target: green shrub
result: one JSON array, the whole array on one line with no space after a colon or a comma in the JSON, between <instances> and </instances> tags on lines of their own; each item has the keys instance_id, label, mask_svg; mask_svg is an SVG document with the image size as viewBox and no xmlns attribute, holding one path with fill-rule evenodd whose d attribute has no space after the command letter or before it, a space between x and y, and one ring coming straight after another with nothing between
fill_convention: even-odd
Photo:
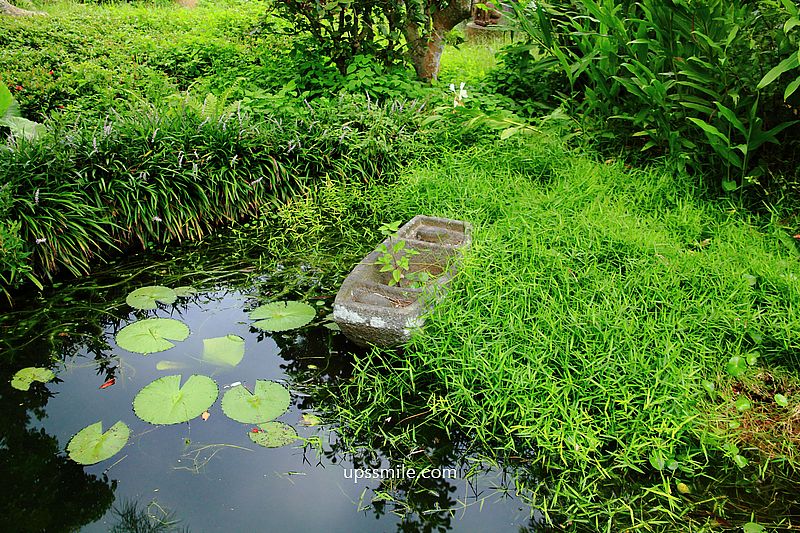
<instances>
[{"instance_id":1,"label":"green shrub","mask_svg":"<svg viewBox=\"0 0 800 533\"><path fill-rule=\"evenodd\" d=\"M0 18L0 77L12 88L20 88L15 94L26 116L41 121L55 112L102 118L123 102L140 99L156 103L169 95L193 85L200 85L202 90L220 92L235 84L238 78L259 80L252 73L258 69L257 50L267 47L270 36L254 37L250 34L261 13L261 6L253 3L224 2L188 10L166 3L157 6L125 3L106 6L85 6L78 4L59 4L53 15L46 17Z\"/></svg>"},{"instance_id":2,"label":"green shrub","mask_svg":"<svg viewBox=\"0 0 800 533\"><path fill-rule=\"evenodd\" d=\"M201 100L186 98L161 107L134 108L100 123L88 119L76 124L52 120L49 133L38 142L19 141L0 152L0 182L5 183L4 246L10 250L0 272L2 286L9 286L31 267L40 275L49 275L61 269L78 275L88 271L95 256L133 247L145 248L176 241L198 239L220 224L258 215L292 196L300 187L324 178L360 182L388 179L416 153L419 146L414 122L417 107L400 103L380 105L358 96L344 96L334 99L320 98L310 104L286 97L262 94L244 104L227 102L210 94ZM264 111L258 104L281 102L276 111Z\"/></svg>"},{"instance_id":3,"label":"green shrub","mask_svg":"<svg viewBox=\"0 0 800 533\"><path fill-rule=\"evenodd\" d=\"M641 1L583 0L557 4L538 2L534 9L515 3L516 16L531 40L527 45L516 47L515 54L528 54L527 60L508 64L519 72L510 90L525 91L528 80L554 69L568 81L565 104L573 113L584 116L583 126L601 140L620 143L657 155L667 155L683 165L712 173L725 190L731 191L755 183L765 184L770 171L781 170L780 156L763 157L768 142L784 153L792 151L799 129L784 102L785 84L758 85L764 75L788 53L797 54L797 45L784 31L785 12L776 1L762 0L758 2L710 0L705 2L647 0Z\"/></svg>"}]
</instances>

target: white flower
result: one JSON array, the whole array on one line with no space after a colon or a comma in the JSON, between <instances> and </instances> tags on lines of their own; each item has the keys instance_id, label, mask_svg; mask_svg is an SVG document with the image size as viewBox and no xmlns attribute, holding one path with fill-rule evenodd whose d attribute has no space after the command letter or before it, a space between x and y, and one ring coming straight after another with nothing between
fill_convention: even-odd
<instances>
[{"instance_id":1,"label":"white flower","mask_svg":"<svg viewBox=\"0 0 800 533\"><path fill-rule=\"evenodd\" d=\"M157 216L153 216L152 219L153 222L162 222L162 220L161 218Z\"/></svg>"},{"instance_id":2,"label":"white flower","mask_svg":"<svg viewBox=\"0 0 800 533\"><path fill-rule=\"evenodd\" d=\"M35 240L35 244L40 244L45 243L47 239L45 238L38 238Z\"/></svg>"},{"instance_id":3,"label":"white flower","mask_svg":"<svg viewBox=\"0 0 800 533\"><path fill-rule=\"evenodd\" d=\"M463 100L469 97L465 88L465 82L461 82L458 91L453 83L450 84L450 89L454 94L454 99L453 103L454 107L464 105Z\"/></svg>"}]
</instances>

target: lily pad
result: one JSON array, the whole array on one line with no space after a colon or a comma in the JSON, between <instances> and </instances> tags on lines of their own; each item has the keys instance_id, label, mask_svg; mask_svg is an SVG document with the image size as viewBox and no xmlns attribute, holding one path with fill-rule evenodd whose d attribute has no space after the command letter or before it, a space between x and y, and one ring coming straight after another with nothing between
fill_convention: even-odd
<instances>
[{"instance_id":1,"label":"lily pad","mask_svg":"<svg viewBox=\"0 0 800 533\"><path fill-rule=\"evenodd\" d=\"M321 419L316 415L312 413L303 413L301 420L301 425L306 426L317 426L321 424Z\"/></svg>"},{"instance_id":2,"label":"lily pad","mask_svg":"<svg viewBox=\"0 0 800 533\"><path fill-rule=\"evenodd\" d=\"M174 289L176 296L181 297L189 297L197 293L197 290L190 286L181 286Z\"/></svg>"},{"instance_id":3,"label":"lily pad","mask_svg":"<svg viewBox=\"0 0 800 533\"><path fill-rule=\"evenodd\" d=\"M27 367L16 372L11 381L11 386L16 389L24 391L29 390L30 385L35 381L45 383L51 381L56 375L50 370L46 368L36 367Z\"/></svg>"},{"instance_id":4,"label":"lily pad","mask_svg":"<svg viewBox=\"0 0 800 533\"><path fill-rule=\"evenodd\" d=\"M303 302L291 301L279 301L260 306L253 310L249 315L250 319L259 320L252 325L258 328L267 331L284 331L298 328L307 324L315 318L316 314L316 310L311 306Z\"/></svg>"},{"instance_id":5,"label":"lily pad","mask_svg":"<svg viewBox=\"0 0 800 533\"><path fill-rule=\"evenodd\" d=\"M237 366L241 361L245 352L245 342L243 338L239 336L230 334L222 337L211 338L203 340L204 349L203 352L203 359L208 362L221 365L230 366Z\"/></svg>"},{"instance_id":6,"label":"lily pad","mask_svg":"<svg viewBox=\"0 0 800 533\"><path fill-rule=\"evenodd\" d=\"M116 336L116 343L124 349L132 352L146 354L164 351L175 346L171 341L184 341L189 335L189 328L183 323L175 319L155 318L150 318L133 323L123 328Z\"/></svg>"},{"instance_id":7,"label":"lily pad","mask_svg":"<svg viewBox=\"0 0 800 533\"><path fill-rule=\"evenodd\" d=\"M126 297L126 304L137 309L148 310L156 309L158 302L169 305L175 302L177 298L176 291L167 287L161 286L147 286L135 290Z\"/></svg>"},{"instance_id":8,"label":"lily pad","mask_svg":"<svg viewBox=\"0 0 800 533\"><path fill-rule=\"evenodd\" d=\"M272 421L257 425L257 430L251 430L249 437L254 443L264 447L273 448L281 447L290 444L299 438L295 429L291 426L282 422L276 421Z\"/></svg>"},{"instance_id":9,"label":"lily pad","mask_svg":"<svg viewBox=\"0 0 800 533\"><path fill-rule=\"evenodd\" d=\"M156 365L156 369L160 371L175 370L181 369L187 366L185 363L177 361L165 360L161 360Z\"/></svg>"},{"instance_id":10,"label":"lily pad","mask_svg":"<svg viewBox=\"0 0 800 533\"><path fill-rule=\"evenodd\" d=\"M216 401L218 394L218 388L215 382L207 376L197 375L190 376L182 387L180 386L182 375L171 375L157 379L146 386L135 396L133 403L134 411L138 417L147 422L159 425L174 424L188 421L199 416L210 407Z\"/></svg>"},{"instance_id":11,"label":"lily pad","mask_svg":"<svg viewBox=\"0 0 800 533\"><path fill-rule=\"evenodd\" d=\"M288 390L277 382L265 380L257 380L253 393L240 384L227 391L222 400L222 410L231 419L244 423L256 424L268 421L278 417L288 409L290 402L290 396Z\"/></svg>"},{"instance_id":12,"label":"lily pad","mask_svg":"<svg viewBox=\"0 0 800 533\"><path fill-rule=\"evenodd\" d=\"M102 420L86 427L73 436L67 446L69 457L76 462L83 465L92 465L112 457L122 449L128 441L130 433L129 427L120 420L104 433L102 429Z\"/></svg>"}]
</instances>

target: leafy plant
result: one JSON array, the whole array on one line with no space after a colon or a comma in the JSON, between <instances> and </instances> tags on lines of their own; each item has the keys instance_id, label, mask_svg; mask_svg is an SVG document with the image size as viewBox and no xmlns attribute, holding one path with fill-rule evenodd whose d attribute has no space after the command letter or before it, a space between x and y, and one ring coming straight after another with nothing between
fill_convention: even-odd
<instances>
[{"instance_id":1,"label":"leafy plant","mask_svg":"<svg viewBox=\"0 0 800 533\"><path fill-rule=\"evenodd\" d=\"M222 410L230 418L239 422L256 424L273 420L285 412L290 404L290 398L289 391L283 386L277 382L264 380L257 380L252 393L241 384L237 385L226 392L222 400Z\"/></svg>"},{"instance_id":2,"label":"leafy plant","mask_svg":"<svg viewBox=\"0 0 800 533\"><path fill-rule=\"evenodd\" d=\"M40 124L22 117L19 106L6 85L0 79L0 127L8 127L12 136L23 137L28 140L32 140L44 132L44 127Z\"/></svg>"},{"instance_id":3,"label":"leafy plant","mask_svg":"<svg viewBox=\"0 0 800 533\"><path fill-rule=\"evenodd\" d=\"M311 322L316 317L316 310L311 306L303 302L287 301L274 302L260 306L249 313L249 318L256 320L253 326L266 331L284 331L299 328Z\"/></svg>"},{"instance_id":4,"label":"leafy plant","mask_svg":"<svg viewBox=\"0 0 800 533\"><path fill-rule=\"evenodd\" d=\"M170 375L155 380L140 390L134 399L133 404L134 411L138 417L147 422L159 425L165 425L186 422L201 415L205 411L216 401L218 394L218 388L216 384L211 378L201 375L191 375L181 387L181 375Z\"/></svg>"},{"instance_id":5,"label":"leafy plant","mask_svg":"<svg viewBox=\"0 0 800 533\"><path fill-rule=\"evenodd\" d=\"M767 178L766 164L757 157L764 143L780 144L783 132L796 125L776 103L767 85L779 75L778 68L760 82L759 68L773 55L776 38L774 24L777 13L775 3L713 0L701 3L670 0L665 2L656 0L614 2L607 0L583 0L565 3L536 2L535 7L512 2L516 22L529 38L529 42L517 46L517 54L530 56L530 61L544 71L555 69L566 78L571 91L562 98L562 106L582 118L582 129L606 144L625 137L627 147L636 146L642 151L667 155L682 166L687 165L703 170L724 169L719 183L730 192ZM792 69L794 53L782 65ZM795 28L791 20L785 27Z\"/></svg>"},{"instance_id":6,"label":"leafy plant","mask_svg":"<svg viewBox=\"0 0 800 533\"><path fill-rule=\"evenodd\" d=\"M259 424L259 425L248 433L249 437L254 443L264 447L275 448L285 446L294 442L299 438L295 429L291 426L282 422L274 421Z\"/></svg>"},{"instance_id":7,"label":"leafy plant","mask_svg":"<svg viewBox=\"0 0 800 533\"><path fill-rule=\"evenodd\" d=\"M69 457L79 464L86 465L92 465L112 457L122 449L129 439L130 429L124 422L118 421L104 433L102 429L102 420L86 427L73 436L66 447Z\"/></svg>"},{"instance_id":8,"label":"leafy plant","mask_svg":"<svg viewBox=\"0 0 800 533\"><path fill-rule=\"evenodd\" d=\"M422 0L405 2L395 1L370 2L365 0L358 0L347 2L316 0L289 0L277 4L277 9L294 27L310 35L314 51L335 66L341 75L346 75L349 67L358 56L370 56L386 67L401 62L406 56L410 59L419 77L426 80L436 79L439 68L439 60L447 32L470 15L470 3L461 1L441 2L437 0ZM305 42L299 41L294 46L308 46Z\"/></svg>"},{"instance_id":9,"label":"leafy plant","mask_svg":"<svg viewBox=\"0 0 800 533\"><path fill-rule=\"evenodd\" d=\"M785 73L798 69L800 66L800 39L796 38L800 32L796 29L800 27L800 8L796 3L791 0L780 0L786 11L788 17L782 28L785 38L781 44L780 48L788 48L789 52L789 56L784 59L777 65L764 75L757 85L757 89L763 89L777 80ZM800 87L800 74L795 79L787 84L784 90L783 99L788 100Z\"/></svg>"},{"instance_id":10,"label":"leafy plant","mask_svg":"<svg viewBox=\"0 0 800 533\"><path fill-rule=\"evenodd\" d=\"M30 386L33 382L46 383L54 379L55 375L50 369L37 367L26 367L16 372L11 381L11 386L16 389L24 391L29 390Z\"/></svg>"},{"instance_id":11,"label":"leafy plant","mask_svg":"<svg viewBox=\"0 0 800 533\"><path fill-rule=\"evenodd\" d=\"M212 363L232 367L238 365L244 357L245 349L245 342L242 337L230 334L222 337L211 338L203 340L203 360Z\"/></svg>"},{"instance_id":12,"label":"leafy plant","mask_svg":"<svg viewBox=\"0 0 800 533\"><path fill-rule=\"evenodd\" d=\"M118 346L129 351L146 355L152 353L160 352L174 347L173 341L184 341L189 335L189 328L183 323L175 319L157 318L150 318L135 322L126 326L117 334L115 339Z\"/></svg>"},{"instance_id":13,"label":"leafy plant","mask_svg":"<svg viewBox=\"0 0 800 533\"><path fill-rule=\"evenodd\" d=\"M388 244L381 243L377 249L379 253L376 264L381 267L378 272L390 274L388 285L393 286L405 281L409 286L419 288L425 285L431 276L429 272L422 270L411 272L410 258L418 255L419 251L406 246L406 241L402 239L395 239L394 235L399 228L401 221L385 223L380 226L379 230L382 235L388 238Z\"/></svg>"}]
</instances>

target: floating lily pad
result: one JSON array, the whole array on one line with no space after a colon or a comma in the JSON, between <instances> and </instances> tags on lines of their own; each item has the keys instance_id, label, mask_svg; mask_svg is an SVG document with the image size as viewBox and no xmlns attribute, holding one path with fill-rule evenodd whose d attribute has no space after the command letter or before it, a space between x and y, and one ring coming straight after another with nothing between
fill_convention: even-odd
<instances>
[{"instance_id":1,"label":"floating lily pad","mask_svg":"<svg viewBox=\"0 0 800 533\"><path fill-rule=\"evenodd\" d=\"M312 413L303 413L301 420L301 425L306 426L317 426L321 424L321 419L316 415Z\"/></svg>"},{"instance_id":2,"label":"floating lily pad","mask_svg":"<svg viewBox=\"0 0 800 533\"><path fill-rule=\"evenodd\" d=\"M122 348L132 352L147 354L163 351L175 346L171 341L184 341L189 335L189 328L183 323L175 319L155 318L150 318L133 323L123 328L116 336L116 343Z\"/></svg>"},{"instance_id":3,"label":"floating lily pad","mask_svg":"<svg viewBox=\"0 0 800 533\"><path fill-rule=\"evenodd\" d=\"M67 446L69 457L77 463L85 465L91 465L112 457L122 449L128 441L130 433L129 427L120 420L104 433L102 429L102 420L86 427L73 436Z\"/></svg>"},{"instance_id":4,"label":"floating lily pad","mask_svg":"<svg viewBox=\"0 0 800 533\"><path fill-rule=\"evenodd\" d=\"M150 286L137 289L130 293L126 298L126 304L137 309L148 310L156 309L158 302L169 305L175 302L177 298L176 291L167 287L161 286Z\"/></svg>"},{"instance_id":5,"label":"floating lily pad","mask_svg":"<svg viewBox=\"0 0 800 533\"><path fill-rule=\"evenodd\" d=\"M185 422L199 416L210 407L216 401L218 394L218 388L215 382L207 376L197 375L189 376L182 388L180 384L182 375L172 375L157 379L146 386L135 396L133 403L133 408L137 416L146 422L163 425Z\"/></svg>"},{"instance_id":6,"label":"floating lily pad","mask_svg":"<svg viewBox=\"0 0 800 533\"><path fill-rule=\"evenodd\" d=\"M203 340L204 347L203 354L203 359L208 362L221 365L230 366L237 366L244 356L245 348L245 342L243 338L239 336L230 334L226 336L206 339Z\"/></svg>"},{"instance_id":7,"label":"floating lily pad","mask_svg":"<svg viewBox=\"0 0 800 533\"><path fill-rule=\"evenodd\" d=\"M240 384L227 391L222 400L222 410L229 417L234 420L245 423L256 424L268 421L278 417L286 411L290 403L290 396L288 390L277 382L264 380L257 380L253 394Z\"/></svg>"},{"instance_id":8,"label":"floating lily pad","mask_svg":"<svg viewBox=\"0 0 800 533\"><path fill-rule=\"evenodd\" d=\"M45 383L51 381L56 375L50 370L46 368L36 367L27 367L16 372L11 381L11 386L16 389L24 391L29 390L30 385L35 381Z\"/></svg>"},{"instance_id":9,"label":"floating lily pad","mask_svg":"<svg viewBox=\"0 0 800 533\"><path fill-rule=\"evenodd\" d=\"M161 360L156 365L156 369L160 371L173 370L181 369L187 366L185 363L176 361L166 360Z\"/></svg>"},{"instance_id":10,"label":"floating lily pad","mask_svg":"<svg viewBox=\"0 0 800 533\"><path fill-rule=\"evenodd\" d=\"M252 430L249 434L250 438L254 443L264 447L273 448L281 447L290 444L299 438L295 429L291 426L282 422L272 421L257 425L258 431Z\"/></svg>"},{"instance_id":11,"label":"floating lily pad","mask_svg":"<svg viewBox=\"0 0 800 533\"><path fill-rule=\"evenodd\" d=\"M315 318L316 314L316 310L311 306L302 302L292 301L279 301L260 306L253 310L249 315L250 319L259 320L253 324L257 328L268 331L284 331L298 328L307 324Z\"/></svg>"},{"instance_id":12,"label":"floating lily pad","mask_svg":"<svg viewBox=\"0 0 800 533\"><path fill-rule=\"evenodd\" d=\"M181 297L189 297L197 293L197 290L190 286L181 286L174 289L176 296Z\"/></svg>"}]
</instances>

